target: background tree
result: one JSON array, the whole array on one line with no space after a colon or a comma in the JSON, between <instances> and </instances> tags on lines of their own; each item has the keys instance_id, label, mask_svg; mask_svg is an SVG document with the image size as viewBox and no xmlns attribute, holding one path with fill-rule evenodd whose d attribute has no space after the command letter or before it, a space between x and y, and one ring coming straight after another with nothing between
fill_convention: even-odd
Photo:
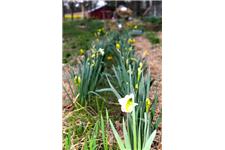
<instances>
[{"instance_id":1,"label":"background tree","mask_svg":"<svg viewBox=\"0 0 225 150\"><path fill-rule=\"evenodd\" d=\"M71 15L72 21L74 19L73 16L73 14L75 10L75 4L72 0L71 2L70 0L69 5L71 11Z\"/></svg>"}]
</instances>

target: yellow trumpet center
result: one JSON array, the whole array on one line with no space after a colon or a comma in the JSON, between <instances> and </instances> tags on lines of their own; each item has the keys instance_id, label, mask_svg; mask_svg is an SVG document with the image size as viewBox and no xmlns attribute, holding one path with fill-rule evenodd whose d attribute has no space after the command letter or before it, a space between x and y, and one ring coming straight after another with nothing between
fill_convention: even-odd
<instances>
[{"instance_id":1,"label":"yellow trumpet center","mask_svg":"<svg viewBox=\"0 0 225 150\"><path fill-rule=\"evenodd\" d=\"M128 99L126 104L125 107L126 111L129 112L130 112L130 109L131 111L134 103L131 97L130 99Z\"/></svg>"}]
</instances>

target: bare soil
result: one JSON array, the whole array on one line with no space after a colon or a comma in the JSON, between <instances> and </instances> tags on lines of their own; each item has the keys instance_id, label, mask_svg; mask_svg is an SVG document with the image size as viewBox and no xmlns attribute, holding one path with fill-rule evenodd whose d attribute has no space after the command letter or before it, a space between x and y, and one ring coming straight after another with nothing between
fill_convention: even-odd
<instances>
[{"instance_id":1,"label":"bare soil","mask_svg":"<svg viewBox=\"0 0 225 150\"><path fill-rule=\"evenodd\" d=\"M162 107L162 49L161 44L153 45L150 43L148 39L142 36L138 36L140 37L136 37L135 40L134 47L135 45L137 55L142 58L147 62L148 68L150 71L151 76L155 81L152 87L151 86L150 98L153 99L155 91L157 91L158 99L159 102L157 110L157 117L159 114L159 112ZM160 124L154 143L151 149L152 150L161 150L162 148L161 142L162 134L162 124ZM160 32L158 32L158 36L162 39L162 33Z\"/></svg>"}]
</instances>

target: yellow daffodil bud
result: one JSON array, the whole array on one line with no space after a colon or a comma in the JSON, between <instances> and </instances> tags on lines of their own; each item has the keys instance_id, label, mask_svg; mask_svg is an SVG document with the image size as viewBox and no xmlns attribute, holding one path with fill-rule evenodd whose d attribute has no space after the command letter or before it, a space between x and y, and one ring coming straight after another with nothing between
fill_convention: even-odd
<instances>
[{"instance_id":1,"label":"yellow daffodil bud","mask_svg":"<svg viewBox=\"0 0 225 150\"><path fill-rule=\"evenodd\" d=\"M75 84L79 85L81 81L80 77L79 76L75 76L74 81Z\"/></svg>"},{"instance_id":2,"label":"yellow daffodil bud","mask_svg":"<svg viewBox=\"0 0 225 150\"><path fill-rule=\"evenodd\" d=\"M116 49L120 49L121 48L119 43L116 43Z\"/></svg>"},{"instance_id":3,"label":"yellow daffodil bud","mask_svg":"<svg viewBox=\"0 0 225 150\"><path fill-rule=\"evenodd\" d=\"M130 48L127 50L132 51L132 47L128 47Z\"/></svg>"},{"instance_id":4,"label":"yellow daffodil bud","mask_svg":"<svg viewBox=\"0 0 225 150\"><path fill-rule=\"evenodd\" d=\"M141 74L142 70L143 64L141 61L138 68L138 82L140 79Z\"/></svg>"},{"instance_id":5,"label":"yellow daffodil bud","mask_svg":"<svg viewBox=\"0 0 225 150\"><path fill-rule=\"evenodd\" d=\"M129 63L129 59L126 59L126 64L128 67Z\"/></svg>"},{"instance_id":6,"label":"yellow daffodil bud","mask_svg":"<svg viewBox=\"0 0 225 150\"><path fill-rule=\"evenodd\" d=\"M91 67L94 67L95 65L94 61L91 65Z\"/></svg>"},{"instance_id":7,"label":"yellow daffodil bud","mask_svg":"<svg viewBox=\"0 0 225 150\"><path fill-rule=\"evenodd\" d=\"M148 98L146 98L146 112L148 112L151 105L151 100Z\"/></svg>"},{"instance_id":8,"label":"yellow daffodil bud","mask_svg":"<svg viewBox=\"0 0 225 150\"><path fill-rule=\"evenodd\" d=\"M128 73L132 75L134 73L130 70L127 70Z\"/></svg>"},{"instance_id":9,"label":"yellow daffodil bud","mask_svg":"<svg viewBox=\"0 0 225 150\"><path fill-rule=\"evenodd\" d=\"M128 39L128 43L131 44L132 43L132 39Z\"/></svg>"},{"instance_id":10,"label":"yellow daffodil bud","mask_svg":"<svg viewBox=\"0 0 225 150\"><path fill-rule=\"evenodd\" d=\"M75 84L77 84L77 78L79 77L75 76L74 81Z\"/></svg>"},{"instance_id":11,"label":"yellow daffodil bud","mask_svg":"<svg viewBox=\"0 0 225 150\"><path fill-rule=\"evenodd\" d=\"M135 84L135 88L137 91L138 88L138 84Z\"/></svg>"},{"instance_id":12,"label":"yellow daffodil bud","mask_svg":"<svg viewBox=\"0 0 225 150\"><path fill-rule=\"evenodd\" d=\"M140 61L139 68L142 69L143 65L142 61L141 63Z\"/></svg>"},{"instance_id":13,"label":"yellow daffodil bud","mask_svg":"<svg viewBox=\"0 0 225 150\"><path fill-rule=\"evenodd\" d=\"M138 67L138 81L140 81L141 73L141 71Z\"/></svg>"},{"instance_id":14,"label":"yellow daffodil bud","mask_svg":"<svg viewBox=\"0 0 225 150\"><path fill-rule=\"evenodd\" d=\"M79 76L78 77L77 83L80 84L81 82L81 80Z\"/></svg>"},{"instance_id":15,"label":"yellow daffodil bud","mask_svg":"<svg viewBox=\"0 0 225 150\"><path fill-rule=\"evenodd\" d=\"M107 55L107 60L109 60L109 61L113 59L113 58L110 54L108 57Z\"/></svg>"},{"instance_id":16,"label":"yellow daffodil bud","mask_svg":"<svg viewBox=\"0 0 225 150\"><path fill-rule=\"evenodd\" d=\"M135 24L134 29L137 29L139 27L136 25Z\"/></svg>"},{"instance_id":17,"label":"yellow daffodil bud","mask_svg":"<svg viewBox=\"0 0 225 150\"><path fill-rule=\"evenodd\" d=\"M131 44L133 44L135 41L135 39L128 39L128 43Z\"/></svg>"},{"instance_id":18,"label":"yellow daffodil bud","mask_svg":"<svg viewBox=\"0 0 225 150\"><path fill-rule=\"evenodd\" d=\"M82 49L80 49L79 53L80 51L80 55L84 55L84 50Z\"/></svg>"},{"instance_id":19,"label":"yellow daffodil bud","mask_svg":"<svg viewBox=\"0 0 225 150\"><path fill-rule=\"evenodd\" d=\"M94 52L91 56L91 58L94 58L96 55Z\"/></svg>"}]
</instances>

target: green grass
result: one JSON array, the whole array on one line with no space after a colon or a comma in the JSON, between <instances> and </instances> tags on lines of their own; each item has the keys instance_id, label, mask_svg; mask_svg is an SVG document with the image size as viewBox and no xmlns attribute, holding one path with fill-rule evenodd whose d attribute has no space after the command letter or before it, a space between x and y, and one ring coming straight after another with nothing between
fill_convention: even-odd
<instances>
[{"instance_id":1,"label":"green grass","mask_svg":"<svg viewBox=\"0 0 225 150\"><path fill-rule=\"evenodd\" d=\"M160 44L160 40L156 33L151 31L146 31L145 33L145 37L147 37L152 44Z\"/></svg>"},{"instance_id":2,"label":"green grass","mask_svg":"<svg viewBox=\"0 0 225 150\"><path fill-rule=\"evenodd\" d=\"M92 42L92 41L96 39L95 35L94 34L98 29L103 27L104 25L105 24L101 21L97 20L78 20L74 21L67 21L63 22L63 37L64 41L63 46L63 63L68 63L72 58L73 57L78 55L79 54L79 50L82 49L86 50L92 46L90 46Z\"/></svg>"},{"instance_id":3,"label":"green grass","mask_svg":"<svg viewBox=\"0 0 225 150\"><path fill-rule=\"evenodd\" d=\"M147 17L143 18L144 23L145 22L148 22L153 24L160 25L162 24L162 18L160 17Z\"/></svg>"}]
</instances>

